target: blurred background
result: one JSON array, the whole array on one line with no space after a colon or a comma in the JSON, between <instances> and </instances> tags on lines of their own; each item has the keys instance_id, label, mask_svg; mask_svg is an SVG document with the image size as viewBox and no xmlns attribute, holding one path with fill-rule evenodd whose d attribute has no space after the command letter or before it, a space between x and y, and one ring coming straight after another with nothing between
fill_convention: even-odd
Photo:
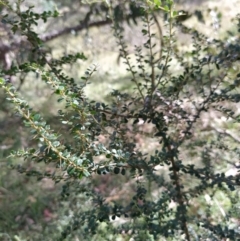
<instances>
[{"instance_id":1,"label":"blurred background","mask_svg":"<svg viewBox=\"0 0 240 241\"><path fill-rule=\"evenodd\" d=\"M79 83L87 68L97 65L97 73L91 78L91 83L86 89L86 96L96 101L110 101L112 97L108 94L114 89L127 91L132 84L129 80L129 75L123 62L119 55L119 51L108 16L110 14L108 8L104 2L100 2L89 4L85 1L77 0L40 0L36 1L26 0L21 4L23 11L34 5L34 12L52 11L57 10L61 16L51 19L46 23L39 21L35 29L44 43L42 49L50 59L57 58L68 54L83 53L87 57L86 61L80 60L73 65L63 66L64 71ZM50 232L61 232L61 226L65 224L71 215L67 212L69 203L63 201L59 202L59 197L63 183L56 184L50 179L44 178L36 182L33 177L29 177L16 168L18 164L23 164L27 168L31 169L32 163L19 159L8 157L12 150L23 149L36 145L32 139L29 131L15 114L6 98L5 94L0 89L0 240L55 240ZM188 17L181 22L187 27L194 28L212 38L221 38L231 42L231 33L236 33L237 29L232 27L233 20L239 12L240 6L240 0L180 0L175 2L176 11L184 10ZM16 76L5 76L18 88L20 93L34 109L42 113L48 123L56 129L60 128L56 123L58 105L51 89L35 74L23 74ZM1 21L0 26L0 69L7 70L13 65L17 65L37 58L31 51L25 38L18 33L13 34L8 25ZM124 36L130 55L134 56L134 46L143 44L144 40L141 31L142 23L132 10L129 1L116 0L112 1L116 11L115 13L124 24ZM109 201L114 200L117 192L113 186L111 176L94 177L91 183L96 191L109 197ZM188 50L191 40L189 36L177 30L176 32L179 51ZM136 139L145 151L155 148L147 143L143 138ZM229 209L229 200L220 192L219 199L222 206ZM164 34L164 14L156 13ZM1 15L7 14L15 16L0 4ZM131 191L131 182L126 189L124 195ZM9 3L14 7L16 1L10 0ZM84 203L88 204L85 197L80 197ZM121 183L124 176L115 181ZM197 210L202 203L197 203L196 208ZM39 169L47 167L39 165ZM51 231L51 227L58 228ZM11 165L16 166L12 170Z\"/></svg>"}]
</instances>

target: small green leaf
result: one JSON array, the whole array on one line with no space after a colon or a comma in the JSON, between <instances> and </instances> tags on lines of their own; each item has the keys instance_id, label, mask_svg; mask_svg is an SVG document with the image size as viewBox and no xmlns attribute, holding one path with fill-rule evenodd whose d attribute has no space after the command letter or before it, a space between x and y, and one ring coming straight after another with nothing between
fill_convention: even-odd
<instances>
[{"instance_id":1,"label":"small green leaf","mask_svg":"<svg viewBox=\"0 0 240 241\"><path fill-rule=\"evenodd\" d=\"M166 4L166 6L164 6L165 11L168 12L169 12L169 8Z\"/></svg>"},{"instance_id":2,"label":"small green leaf","mask_svg":"<svg viewBox=\"0 0 240 241\"><path fill-rule=\"evenodd\" d=\"M2 78L0 78L0 83L1 85L5 83L5 80Z\"/></svg>"},{"instance_id":3,"label":"small green leaf","mask_svg":"<svg viewBox=\"0 0 240 241\"><path fill-rule=\"evenodd\" d=\"M120 170L120 168L119 167L115 167L114 169L114 173L117 174L119 174Z\"/></svg>"},{"instance_id":4,"label":"small green leaf","mask_svg":"<svg viewBox=\"0 0 240 241\"><path fill-rule=\"evenodd\" d=\"M39 121L41 118L40 114L35 114L33 118L34 121Z\"/></svg>"},{"instance_id":5,"label":"small green leaf","mask_svg":"<svg viewBox=\"0 0 240 241\"><path fill-rule=\"evenodd\" d=\"M106 153L106 158L111 158L111 154L109 152L107 155Z\"/></svg>"},{"instance_id":6,"label":"small green leaf","mask_svg":"<svg viewBox=\"0 0 240 241\"><path fill-rule=\"evenodd\" d=\"M58 147L60 144L60 142L59 141L55 141L52 143L54 147Z\"/></svg>"},{"instance_id":7,"label":"small green leaf","mask_svg":"<svg viewBox=\"0 0 240 241\"><path fill-rule=\"evenodd\" d=\"M161 0L154 0L154 3L156 7L159 7L161 4Z\"/></svg>"},{"instance_id":8,"label":"small green leaf","mask_svg":"<svg viewBox=\"0 0 240 241\"><path fill-rule=\"evenodd\" d=\"M85 177L89 177L90 175L90 173L85 169L84 168L83 173Z\"/></svg>"}]
</instances>

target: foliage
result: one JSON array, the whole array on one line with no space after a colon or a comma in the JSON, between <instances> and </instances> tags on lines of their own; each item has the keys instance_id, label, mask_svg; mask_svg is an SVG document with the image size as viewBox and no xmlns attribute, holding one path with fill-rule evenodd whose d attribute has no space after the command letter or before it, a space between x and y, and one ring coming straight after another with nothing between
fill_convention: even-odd
<instances>
[{"instance_id":1,"label":"foliage","mask_svg":"<svg viewBox=\"0 0 240 241\"><path fill-rule=\"evenodd\" d=\"M51 12L35 13L33 6L22 12L21 7L22 2L18 1L16 10L6 3L11 16L7 15L3 17L4 22L11 27L12 32L25 36L36 58L12 66L7 70L2 70L0 84L16 114L31 131L32 141L27 149L13 151L10 157L25 161L22 165L14 164L10 167L39 181L45 178L61 184L62 191L57 199L58 217L48 225L42 225L42 232L38 232L37 240L110 240L207 240L238 240L240 236L237 226L238 198L240 176L238 172L228 175L227 171L232 167L239 170L239 140L230 129L231 124L238 130L240 118L238 110L240 97L238 89L240 83L238 38L231 38L233 42L208 37L196 30L188 28L179 21L181 14L174 10L172 0L164 1L141 1L141 4L131 5L130 9L142 17L143 26L142 31L145 41L144 46L135 46L135 60L130 59L124 37L122 12L115 6L109 6L112 14L113 31L129 74L132 89L124 93L114 89L111 94L111 103L97 102L88 98L85 93L86 87L97 70L96 66L89 67L79 82L62 71L62 66L86 59L83 53L62 56L58 59L48 58L46 52L42 50L45 43L33 29L40 18L45 22L52 17L58 17L58 11ZM55 123L56 129L46 121L39 111L35 111L25 99L21 97L17 89L5 76L16 76L23 73L33 73L44 81L58 98L59 108ZM177 30L192 37L191 47L185 52L178 47ZM161 10L164 14L166 21L166 33L163 37L156 15ZM223 208L219 202L220 195L229 200L229 206ZM205 119L211 115L219 119L221 123L208 123ZM145 149L136 141L142 138L149 146ZM7 228L0 231L5 234L16 235ZM106 181L106 185L102 188L98 183ZM155 32L154 24L159 31ZM239 17L237 23L239 27Z\"/></svg>"}]
</instances>

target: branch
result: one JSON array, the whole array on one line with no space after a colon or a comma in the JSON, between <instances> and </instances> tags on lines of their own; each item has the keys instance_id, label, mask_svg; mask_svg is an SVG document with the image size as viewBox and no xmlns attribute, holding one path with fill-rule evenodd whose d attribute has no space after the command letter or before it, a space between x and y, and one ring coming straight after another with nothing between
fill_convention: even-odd
<instances>
[{"instance_id":1,"label":"branch","mask_svg":"<svg viewBox=\"0 0 240 241\"><path fill-rule=\"evenodd\" d=\"M211 126L212 129L218 133L229 137L235 141L239 143L240 143L240 138L237 137L233 135L230 131L226 130L223 130L219 128L214 128L216 127Z\"/></svg>"},{"instance_id":2,"label":"branch","mask_svg":"<svg viewBox=\"0 0 240 241\"><path fill-rule=\"evenodd\" d=\"M77 32L87 28L96 27L100 27L106 25L108 25L112 23L112 19L108 19L97 21L96 21L89 23L88 20L88 16L86 16L86 18L79 24L73 27L68 27L64 29L56 31L54 31L51 33L44 34L39 38L44 42L46 42L58 37L62 35L71 33L73 31ZM127 22L131 19L133 19L137 17L133 14L129 14L123 19L121 20L123 21L127 21Z\"/></svg>"},{"instance_id":3,"label":"branch","mask_svg":"<svg viewBox=\"0 0 240 241\"><path fill-rule=\"evenodd\" d=\"M60 30L54 31L51 33L44 34L39 38L44 42L46 42L58 37L65 34L68 34L74 31L76 32L81 31L84 29L91 27L98 27L110 24L112 23L112 20L110 19L106 19L108 20L103 20L86 24L85 22L80 23L80 24L73 27L68 27L64 29Z\"/></svg>"},{"instance_id":4,"label":"branch","mask_svg":"<svg viewBox=\"0 0 240 241\"><path fill-rule=\"evenodd\" d=\"M54 39L59 37L65 34L68 34L75 31L76 32L82 31L83 30L87 28L95 27L99 27L111 24L112 22L112 20L110 19L108 19L104 20L96 21L89 23L88 22L83 20L81 23L75 26L71 27L67 27L63 29L52 31L54 32L43 34L40 36L39 37L43 42L47 42ZM9 51L15 50L28 45L28 41L25 39L21 39L20 42L18 38L18 41L15 41L10 44L12 45L4 45L0 44L0 52L4 54L2 55L6 55ZM124 19L124 21L128 21L130 19L134 17L134 15L130 14ZM1 58L0 56L0 59L4 59L5 58Z\"/></svg>"}]
</instances>

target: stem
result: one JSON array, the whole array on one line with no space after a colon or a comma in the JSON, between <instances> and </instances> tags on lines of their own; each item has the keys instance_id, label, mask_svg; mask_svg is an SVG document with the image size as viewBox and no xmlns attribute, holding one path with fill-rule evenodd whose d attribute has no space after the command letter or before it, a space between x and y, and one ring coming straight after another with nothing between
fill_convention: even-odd
<instances>
[{"instance_id":1,"label":"stem","mask_svg":"<svg viewBox=\"0 0 240 241\"><path fill-rule=\"evenodd\" d=\"M155 72L154 65L153 56L152 39L150 25L149 16L148 13L146 17L147 23L148 32L147 30L148 35L149 43L150 59L151 73L151 97L153 93L155 88Z\"/></svg>"},{"instance_id":2,"label":"stem","mask_svg":"<svg viewBox=\"0 0 240 241\"><path fill-rule=\"evenodd\" d=\"M132 66L129 60L128 54L126 50L125 49L125 44L122 39L120 35L119 38L119 42L121 49L122 54L123 52L123 57L125 60L130 72L131 72L132 76L132 80L135 84L137 88L139 93L141 96L144 102L145 98L143 94L141 89L140 88L136 78L135 71L134 71Z\"/></svg>"},{"instance_id":3,"label":"stem","mask_svg":"<svg viewBox=\"0 0 240 241\"><path fill-rule=\"evenodd\" d=\"M169 14L170 12L169 27L169 32L168 49L167 54L164 65L162 71L161 75L160 75L156 84L154 88L153 93L153 95L159 85L162 79L166 72L167 68L167 63L168 65L170 55L171 47L172 30L173 29L172 22L173 17L172 19L173 12L172 9L172 4L170 7Z\"/></svg>"},{"instance_id":4,"label":"stem","mask_svg":"<svg viewBox=\"0 0 240 241\"><path fill-rule=\"evenodd\" d=\"M184 207L186 206L184 202L184 198L181 191L181 188L179 176L177 170L177 168L173 155L170 155L170 160L173 170L173 174L175 182L175 184L177 192L177 199L180 206L180 207ZM187 222L185 219L186 214L183 211L182 214L184 219L182 220L183 230L186 236L186 240L189 241L191 240L190 237L188 229ZM173 150L171 146L166 139L166 136L165 138L165 142L168 152L171 153L173 152Z\"/></svg>"},{"instance_id":5,"label":"stem","mask_svg":"<svg viewBox=\"0 0 240 241\"><path fill-rule=\"evenodd\" d=\"M48 147L49 148L55 152L58 156L61 163L61 160L65 161L67 165L73 167L78 170L82 172L87 168L83 167L79 166L70 160L70 158L64 156L60 150L52 144L52 141L48 139L49 132L42 126L36 125L32 119L30 114L29 111L30 110L25 109L28 107L21 107L20 104L21 104L14 93L10 91L7 87L3 86L3 87L12 100L13 102L17 104L16 109L23 118L29 122L32 128L36 130L37 134L43 138ZM72 156L71 152L70 154L69 152L70 156Z\"/></svg>"}]
</instances>

